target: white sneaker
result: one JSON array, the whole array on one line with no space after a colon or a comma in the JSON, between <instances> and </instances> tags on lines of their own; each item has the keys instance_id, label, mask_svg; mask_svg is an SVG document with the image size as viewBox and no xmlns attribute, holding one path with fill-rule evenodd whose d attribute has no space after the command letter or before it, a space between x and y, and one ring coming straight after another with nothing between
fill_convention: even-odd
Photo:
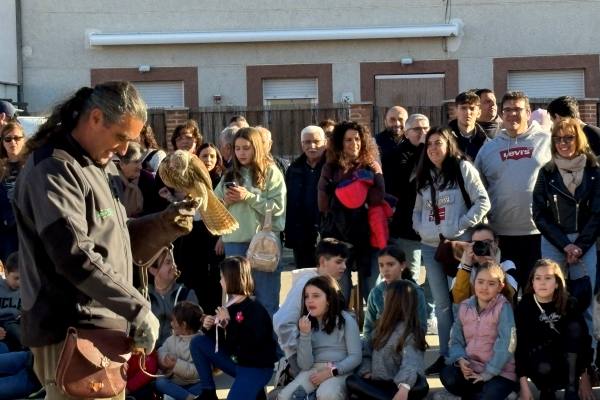
<instances>
[{"instance_id":1,"label":"white sneaker","mask_svg":"<svg viewBox=\"0 0 600 400\"><path fill-rule=\"evenodd\" d=\"M437 335L438 333L437 319L433 317L427 320L427 334L430 335Z\"/></svg>"},{"instance_id":2,"label":"white sneaker","mask_svg":"<svg viewBox=\"0 0 600 400\"><path fill-rule=\"evenodd\" d=\"M461 398L452 394L443 388L441 391L437 392L433 395L433 400L461 400Z\"/></svg>"}]
</instances>

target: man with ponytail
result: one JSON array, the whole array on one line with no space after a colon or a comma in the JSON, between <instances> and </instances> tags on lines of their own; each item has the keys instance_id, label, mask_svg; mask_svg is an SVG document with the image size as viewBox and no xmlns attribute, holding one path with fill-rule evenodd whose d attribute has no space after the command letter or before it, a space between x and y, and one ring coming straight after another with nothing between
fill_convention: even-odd
<instances>
[{"instance_id":1,"label":"man with ponytail","mask_svg":"<svg viewBox=\"0 0 600 400\"><path fill-rule=\"evenodd\" d=\"M118 172L112 160L114 155L126 153L129 141L137 139L147 118L146 107L134 86L127 82L108 82L92 88L82 87L70 98L56 107L47 121L27 144L25 153L28 158L16 184L14 206L19 235L22 296L22 341L34 354L34 369L42 384L46 387L48 399L71 399L56 386L55 377L59 356L68 326L118 329L133 333L134 346L152 352L158 333L159 323L150 310L150 303L133 287L133 263L146 267L162 247L182 234L188 233L191 226L190 202L175 204L163 212L128 221L119 197ZM144 237L146 232L153 232L153 237ZM114 398L124 400L124 392Z\"/></svg>"}]
</instances>

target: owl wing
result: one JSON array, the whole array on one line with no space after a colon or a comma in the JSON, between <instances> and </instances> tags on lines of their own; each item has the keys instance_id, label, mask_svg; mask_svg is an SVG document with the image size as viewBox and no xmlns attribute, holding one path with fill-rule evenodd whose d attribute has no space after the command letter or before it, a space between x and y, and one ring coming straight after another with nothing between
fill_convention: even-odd
<instances>
[{"instance_id":1,"label":"owl wing","mask_svg":"<svg viewBox=\"0 0 600 400\"><path fill-rule=\"evenodd\" d=\"M188 174L187 180L192 182L193 191L190 194L201 199L201 203L199 210L203 221L208 230L214 235L221 235L233 232L239 227L237 220L232 216L224 205L215 195L212 189L212 182L210 175L203 162L197 156L192 156L188 170Z\"/></svg>"}]
</instances>

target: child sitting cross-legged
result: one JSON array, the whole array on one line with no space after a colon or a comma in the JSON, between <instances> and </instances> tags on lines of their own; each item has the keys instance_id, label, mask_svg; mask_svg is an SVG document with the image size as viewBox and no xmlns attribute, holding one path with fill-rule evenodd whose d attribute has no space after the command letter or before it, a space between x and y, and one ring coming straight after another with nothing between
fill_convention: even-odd
<instances>
[{"instance_id":1,"label":"child sitting cross-legged","mask_svg":"<svg viewBox=\"0 0 600 400\"><path fill-rule=\"evenodd\" d=\"M158 392L169 395L176 400L188 400L193 399L202 392L198 373L192 359L190 352L190 340L199 334L203 312L200 306L188 301L184 301L177 304L173 310L171 324L174 333L168 337L158 351L159 366L167 376L156 379L156 388Z\"/></svg>"},{"instance_id":2,"label":"child sitting cross-legged","mask_svg":"<svg viewBox=\"0 0 600 400\"><path fill-rule=\"evenodd\" d=\"M505 287L505 274L498 262L490 261L478 266L473 287L475 294L460 304L457 317L451 330L450 347L450 357L446 360L448 364L441 372L440 379L447 390L463 399L503 400L512 392L517 390L514 353L516 344L514 312L506 295L510 296Z\"/></svg>"},{"instance_id":3,"label":"child sitting cross-legged","mask_svg":"<svg viewBox=\"0 0 600 400\"><path fill-rule=\"evenodd\" d=\"M363 360L358 372L347 379L346 384L352 399L371 400L417 400L425 398L429 388L424 373L424 352L427 346L425 339L425 333L419 320L417 286L406 280L399 280L388 283L385 290L385 304L382 315L378 319L371 340L363 339Z\"/></svg>"}]
</instances>

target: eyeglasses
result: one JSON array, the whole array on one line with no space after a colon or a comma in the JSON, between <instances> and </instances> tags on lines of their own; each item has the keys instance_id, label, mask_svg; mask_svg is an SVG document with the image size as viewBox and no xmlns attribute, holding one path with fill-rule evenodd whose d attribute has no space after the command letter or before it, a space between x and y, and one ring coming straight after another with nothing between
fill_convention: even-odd
<instances>
[{"instance_id":1,"label":"eyeglasses","mask_svg":"<svg viewBox=\"0 0 600 400\"><path fill-rule=\"evenodd\" d=\"M23 140L24 136L7 136L3 138L3 140L5 143L9 143L13 141L17 142L21 142L19 141Z\"/></svg>"},{"instance_id":2,"label":"eyeglasses","mask_svg":"<svg viewBox=\"0 0 600 400\"><path fill-rule=\"evenodd\" d=\"M408 131L417 131L426 132L431 128L427 127L412 127L414 128L409 128Z\"/></svg>"},{"instance_id":3,"label":"eyeglasses","mask_svg":"<svg viewBox=\"0 0 600 400\"><path fill-rule=\"evenodd\" d=\"M305 146L309 146L314 144L316 146L320 145L322 142L322 140L305 140L301 141L301 144Z\"/></svg>"},{"instance_id":4,"label":"eyeglasses","mask_svg":"<svg viewBox=\"0 0 600 400\"><path fill-rule=\"evenodd\" d=\"M506 114L510 114L515 113L519 114L526 110L524 109L526 108L521 108L517 107L511 108L507 107L502 109L502 112Z\"/></svg>"},{"instance_id":5,"label":"eyeglasses","mask_svg":"<svg viewBox=\"0 0 600 400\"><path fill-rule=\"evenodd\" d=\"M576 137L573 135L569 135L571 136L553 136L552 139L555 144L560 144L562 143L569 144L573 143Z\"/></svg>"}]
</instances>

